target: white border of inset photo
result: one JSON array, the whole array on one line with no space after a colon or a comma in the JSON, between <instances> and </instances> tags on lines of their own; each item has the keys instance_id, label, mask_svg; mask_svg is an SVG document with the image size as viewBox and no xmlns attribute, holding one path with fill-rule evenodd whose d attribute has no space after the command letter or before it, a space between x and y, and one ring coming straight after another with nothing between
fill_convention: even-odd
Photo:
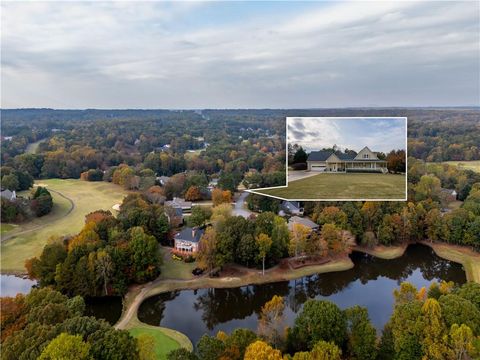
<instances>
[{"instance_id":1,"label":"white border of inset photo","mask_svg":"<svg viewBox=\"0 0 480 360\"><path fill-rule=\"evenodd\" d=\"M408 193L408 183L407 179L408 165L408 117L395 117L373 116L351 117L317 116L319 117L287 117L286 120L286 185L244 190L246 191L255 194L269 197L281 200L292 201L366 201L407 201ZM288 126L289 122L295 119L326 119L342 120L369 119L386 120L403 119L405 123L405 167L406 165L405 174L405 197L397 199L367 198L330 198L326 199L296 198L285 198L260 192L258 191L283 188L287 188L289 183L288 176L288 156L289 134Z\"/></svg>"}]
</instances>

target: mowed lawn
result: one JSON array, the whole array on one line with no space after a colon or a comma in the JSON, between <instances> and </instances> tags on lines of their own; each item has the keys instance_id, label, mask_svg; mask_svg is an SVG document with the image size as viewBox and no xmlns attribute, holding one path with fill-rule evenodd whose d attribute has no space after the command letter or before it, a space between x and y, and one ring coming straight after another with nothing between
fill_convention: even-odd
<instances>
[{"instance_id":1,"label":"mowed lawn","mask_svg":"<svg viewBox=\"0 0 480 360\"><path fill-rule=\"evenodd\" d=\"M262 190L257 192L286 199L349 199L405 199L406 195L406 175L382 174L339 173L335 174L320 174L291 182L286 188L269 189Z\"/></svg>"},{"instance_id":2,"label":"mowed lawn","mask_svg":"<svg viewBox=\"0 0 480 360\"><path fill-rule=\"evenodd\" d=\"M19 225L7 231L2 231L1 256L1 273L25 273L24 263L26 259L39 255L50 237L60 235L72 235L78 233L84 224L85 215L97 209L112 210L113 204L120 203L127 194L125 190L119 186L104 182L89 182L71 179L64 180L58 179L48 179L35 182L59 193L51 192L53 197L54 205L52 212L44 216ZM64 195L63 197L57 193Z\"/></svg>"},{"instance_id":3,"label":"mowed lawn","mask_svg":"<svg viewBox=\"0 0 480 360\"><path fill-rule=\"evenodd\" d=\"M150 336L154 339L155 347L155 351L156 359L166 359L168 353L180 347L180 344L175 340L164 333L161 328L156 328L142 325L142 326L132 328L128 330L132 336L137 337L142 334L146 334Z\"/></svg>"}]
</instances>

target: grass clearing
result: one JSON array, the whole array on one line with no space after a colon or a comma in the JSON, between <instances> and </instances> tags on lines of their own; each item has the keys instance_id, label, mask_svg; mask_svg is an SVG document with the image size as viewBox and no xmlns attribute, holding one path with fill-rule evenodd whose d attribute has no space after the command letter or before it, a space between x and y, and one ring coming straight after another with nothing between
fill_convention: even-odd
<instances>
[{"instance_id":1,"label":"grass clearing","mask_svg":"<svg viewBox=\"0 0 480 360\"><path fill-rule=\"evenodd\" d=\"M456 166L461 169L467 169L480 173L480 160L474 160L472 161L449 161L443 162L451 165Z\"/></svg>"},{"instance_id":2,"label":"grass clearing","mask_svg":"<svg viewBox=\"0 0 480 360\"><path fill-rule=\"evenodd\" d=\"M467 247L465 247L443 243L433 243L426 241L420 242L425 245L430 246L435 252L439 256L445 259L459 263L463 265L466 275L467 281L471 281L475 282L480 283L480 254L472 250Z\"/></svg>"},{"instance_id":3,"label":"grass clearing","mask_svg":"<svg viewBox=\"0 0 480 360\"><path fill-rule=\"evenodd\" d=\"M369 254L378 258L389 260L397 258L403 256L409 244L404 244L399 246L388 246L378 245L372 248L369 248L361 246L354 246L353 250Z\"/></svg>"},{"instance_id":4,"label":"grass clearing","mask_svg":"<svg viewBox=\"0 0 480 360\"><path fill-rule=\"evenodd\" d=\"M170 252L170 248L164 247L162 251L164 255L163 259L163 263L161 269L160 279L174 279L189 280L195 277L192 273L192 270L196 268L197 266L196 262L188 263L181 261L172 259Z\"/></svg>"},{"instance_id":5,"label":"grass clearing","mask_svg":"<svg viewBox=\"0 0 480 360\"><path fill-rule=\"evenodd\" d=\"M17 227L18 226L14 224L0 223L0 232L3 236L3 234L9 232Z\"/></svg>"},{"instance_id":6,"label":"grass clearing","mask_svg":"<svg viewBox=\"0 0 480 360\"><path fill-rule=\"evenodd\" d=\"M267 189L258 191L258 193L275 196L286 199L346 199L405 199L406 195L406 175L381 174L338 173L336 174L328 174L321 174L290 182L287 188Z\"/></svg>"},{"instance_id":7,"label":"grass clearing","mask_svg":"<svg viewBox=\"0 0 480 360\"><path fill-rule=\"evenodd\" d=\"M176 349L180 347L180 344L173 338L167 335L167 333L170 334L168 329L157 327L150 326L145 324L140 325L129 329L128 330L132 336L137 337L143 334L149 335L153 337L155 344L155 354L157 359L166 359L167 354L171 351Z\"/></svg>"},{"instance_id":8,"label":"grass clearing","mask_svg":"<svg viewBox=\"0 0 480 360\"><path fill-rule=\"evenodd\" d=\"M125 190L119 186L104 182L88 182L75 179L50 179L37 181L38 185L46 186L52 193L54 205L51 213L40 218L36 218L24 224L20 224L14 229L8 232L1 243L1 272L18 274L25 273L24 264L25 260L34 256L38 256L51 236L66 235L72 235L78 233L83 226L85 215L98 209L111 210L112 205L120 203L127 194Z\"/></svg>"}]
</instances>

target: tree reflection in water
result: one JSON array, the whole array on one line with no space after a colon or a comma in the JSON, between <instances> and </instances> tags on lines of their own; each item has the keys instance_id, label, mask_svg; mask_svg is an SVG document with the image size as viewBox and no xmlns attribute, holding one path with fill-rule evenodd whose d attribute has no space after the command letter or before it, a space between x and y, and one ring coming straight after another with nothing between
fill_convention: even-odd
<instances>
[{"instance_id":1,"label":"tree reflection in water","mask_svg":"<svg viewBox=\"0 0 480 360\"><path fill-rule=\"evenodd\" d=\"M219 330L230 332L237 327L244 327L256 330L258 315L262 306L275 295L284 296L287 305L286 316L289 323L294 321L295 316L307 299L312 298L330 299L343 308L357 304L367 307L371 318L377 329L381 329L391 313L393 302L392 292L402 281L410 281L418 287L427 286L433 280L445 280L463 284L466 280L461 265L440 258L428 247L420 245L411 245L400 259L384 260L362 253L354 252L351 257L355 265L351 270L315 275L294 280L269 284L245 286L240 288L187 290L164 293L145 300L139 308L139 319L149 324L166 326L184 332L194 343L205 333L215 334Z\"/></svg>"}]
</instances>

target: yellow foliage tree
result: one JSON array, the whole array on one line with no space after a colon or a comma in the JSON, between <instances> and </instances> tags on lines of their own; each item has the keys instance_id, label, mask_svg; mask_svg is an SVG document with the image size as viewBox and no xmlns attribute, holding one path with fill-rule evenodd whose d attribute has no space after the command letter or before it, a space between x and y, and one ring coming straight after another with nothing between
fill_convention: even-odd
<instances>
[{"instance_id":1,"label":"yellow foliage tree","mask_svg":"<svg viewBox=\"0 0 480 360\"><path fill-rule=\"evenodd\" d=\"M284 315L285 305L283 297L276 295L274 295L270 301L269 301L262 307L258 325L258 333L263 337L271 344L276 348L279 346L282 339L282 330L284 322Z\"/></svg>"},{"instance_id":2,"label":"yellow foliage tree","mask_svg":"<svg viewBox=\"0 0 480 360\"><path fill-rule=\"evenodd\" d=\"M245 353L244 360L282 360L282 355L280 351L273 348L269 345L263 341L258 340L248 346Z\"/></svg>"}]
</instances>

